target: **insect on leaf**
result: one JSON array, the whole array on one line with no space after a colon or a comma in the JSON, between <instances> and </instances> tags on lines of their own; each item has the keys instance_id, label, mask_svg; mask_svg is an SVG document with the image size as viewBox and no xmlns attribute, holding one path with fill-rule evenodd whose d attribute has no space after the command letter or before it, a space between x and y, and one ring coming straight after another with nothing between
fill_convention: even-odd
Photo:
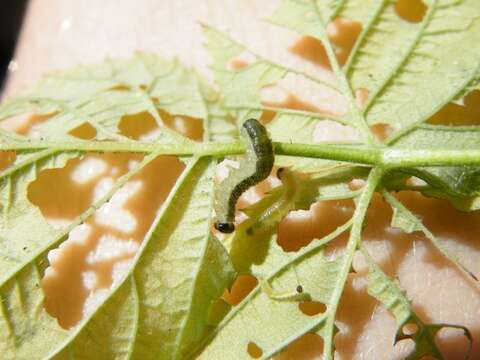
<instances>
[{"instance_id":1,"label":"insect on leaf","mask_svg":"<svg viewBox=\"0 0 480 360\"><path fill-rule=\"evenodd\" d=\"M0 123L15 116L39 116L32 130L18 134L0 128L1 171L0 175L0 352L5 359L193 359L267 359L288 350L304 336L315 336L323 345L323 359L335 358L335 336L346 329L338 322L343 293L351 278L354 257L360 249L368 265L368 293L386 307L398 324L396 342L409 338L415 343L408 360L428 356L443 358L434 338L443 327L461 329L471 344L475 339L462 324L427 323L415 311L402 285L385 274L362 245L366 217L376 192L380 192L393 210L391 226L424 235L454 265L475 279L475 275L445 249L434 233L390 192L402 190L417 191L426 196L447 199L460 210L476 211L480 206L480 131L477 126L461 127L428 124L431 117L450 102L462 107L464 97L480 85L480 3L476 0L422 0L424 12L414 19L406 19L393 0L282 0L266 26L284 28L319 41L328 61L329 77L264 56L210 26L202 25L215 84L210 84L192 70L150 54L138 53L126 60L108 59L98 65L83 65L67 71L50 73L33 89L0 104ZM137 175L162 154L181 159L185 167L159 209L123 276L105 290L95 306L75 325L67 329L46 311L42 280L49 265L49 251L58 248L78 226L88 221ZM127 171L73 219L53 228L27 193L42 171L63 168L71 160L81 161L87 152L136 153L141 161L129 163ZM344 223L292 251L280 245L279 223L294 210L309 210L316 202L351 200ZM299 109L284 101L273 102L263 95L270 88L280 88L293 97L299 89L283 87L289 78L302 81L320 94L329 94L336 111L327 111L317 104ZM236 203L241 192L234 193L247 174L250 186L282 167L281 184L244 210ZM355 22L361 31L346 59L339 59L340 48L332 39L332 25L345 21ZM256 278L257 285L235 306L222 297L240 274ZM121 130L123 121L149 117L156 131L152 137L131 136ZM215 216L232 223L238 208L249 218L237 224L235 233L223 239L213 228ZM215 180L216 164L225 158L240 160L240 168L222 184ZM201 125L200 135L192 141L174 123L189 117ZM354 134L348 142L332 143L329 132L341 128ZM75 131L84 126L92 127L90 139L75 137ZM214 193L230 200L214 211ZM247 138L240 134L253 121L256 127ZM385 124L384 138L379 135L377 124ZM415 332L408 333L406 325L415 325ZM312 306L316 312L306 312L304 306Z\"/></svg>"}]
</instances>

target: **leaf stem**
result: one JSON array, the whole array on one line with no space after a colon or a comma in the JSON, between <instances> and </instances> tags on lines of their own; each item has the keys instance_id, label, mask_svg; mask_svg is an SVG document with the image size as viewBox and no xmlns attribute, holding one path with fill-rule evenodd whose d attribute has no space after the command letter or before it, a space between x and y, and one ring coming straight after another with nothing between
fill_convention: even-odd
<instances>
[{"instance_id":1,"label":"leaf stem","mask_svg":"<svg viewBox=\"0 0 480 360\"><path fill-rule=\"evenodd\" d=\"M333 355L333 339L335 331L334 323L338 307L352 264L354 255L360 244L364 222L369 205L376 189L385 171L383 167L376 167L371 170L365 186L359 199L352 219L353 223L345 252L343 264L341 272L341 278L337 281L338 286L335 286L335 290L331 297L330 306L328 309L329 314L326 327L328 331L324 336L325 341L324 356L327 360L332 353Z\"/></svg>"},{"instance_id":2,"label":"leaf stem","mask_svg":"<svg viewBox=\"0 0 480 360\"><path fill-rule=\"evenodd\" d=\"M275 155L316 158L372 166L381 166L387 169L406 168L425 166L480 166L480 149L456 150L415 149L369 146L358 144L296 144L280 142L273 142ZM153 153L160 155L195 156L209 156L220 157L243 154L246 148L241 142L219 143L208 142L204 143L187 142L174 144L167 144L148 142L84 141L66 141L62 142L54 141L32 140L30 141L14 141L0 144L0 151L27 151L47 149L55 151L108 152Z\"/></svg>"},{"instance_id":3,"label":"leaf stem","mask_svg":"<svg viewBox=\"0 0 480 360\"><path fill-rule=\"evenodd\" d=\"M312 1L312 5L319 23L321 25L319 28L318 37L321 41L326 52L331 67L335 75L336 75L339 88L347 100L348 104L348 116L353 118L356 126L361 133L367 143L373 145L377 143L377 142L370 129L362 112L356 102L355 96L348 80L338 61L336 54L327 32L327 26L322 19L317 3L313 0Z\"/></svg>"}]
</instances>

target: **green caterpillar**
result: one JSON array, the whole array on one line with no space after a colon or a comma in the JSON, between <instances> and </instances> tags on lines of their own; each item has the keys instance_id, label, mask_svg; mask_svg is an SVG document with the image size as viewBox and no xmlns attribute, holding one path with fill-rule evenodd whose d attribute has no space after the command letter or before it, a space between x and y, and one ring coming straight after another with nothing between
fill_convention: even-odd
<instances>
[{"instance_id":1,"label":"green caterpillar","mask_svg":"<svg viewBox=\"0 0 480 360\"><path fill-rule=\"evenodd\" d=\"M267 131L263 125L255 119L250 119L245 121L241 129L241 135L247 145L246 156L241 159L239 164L239 168L231 170L229 176L220 185L215 195L215 209L217 220L214 225L216 229L223 233L231 233L235 230L234 221L236 203L241 194L251 187L268 177L273 167L274 161L273 147L268 135Z\"/></svg>"}]
</instances>

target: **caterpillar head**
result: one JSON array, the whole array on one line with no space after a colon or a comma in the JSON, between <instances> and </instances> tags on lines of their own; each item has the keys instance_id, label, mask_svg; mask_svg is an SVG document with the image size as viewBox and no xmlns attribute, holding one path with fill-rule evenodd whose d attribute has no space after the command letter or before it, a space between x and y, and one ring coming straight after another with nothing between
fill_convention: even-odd
<instances>
[{"instance_id":1,"label":"caterpillar head","mask_svg":"<svg viewBox=\"0 0 480 360\"><path fill-rule=\"evenodd\" d=\"M235 227L233 223L231 222L216 222L214 225L215 229L223 233L232 233L235 229Z\"/></svg>"}]
</instances>

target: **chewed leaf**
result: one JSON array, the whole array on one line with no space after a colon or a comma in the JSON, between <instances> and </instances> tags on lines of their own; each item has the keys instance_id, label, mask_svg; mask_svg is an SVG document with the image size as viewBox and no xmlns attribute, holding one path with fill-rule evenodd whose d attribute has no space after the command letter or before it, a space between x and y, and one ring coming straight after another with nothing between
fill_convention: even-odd
<instances>
[{"instance_id":1,"label":"chewed leaf","mask_svg":"<svg viewBox=\"0 0 480 360\"><path fill-rule=\"evenodd\" d=\"M324 239L311 244L300 252L291 257L278 255L275 262L271 262L267 272L263 276L257 275L263 280L268 281L274 291L295 291L300 284L304 293L308 293L311 299L327 305L325 313L314 316L305 315L299 308L299 302L295 300L289 301L277 300L273 298L258 285L243 301L232 310L205 341L198 350L200 359L232 358L239 359L248 359L247 346L249 342L253 342L262 349L264 358L269 358L279 352L291 342L308 332L316 332L322 336L329 333L328 329L334 325L333 319L334 314L329 310L329 306L341 275L344 259L340 257L332 261L327 259L322 253L322 249L326 243L348 229L350 224L346 224ZM273 252L281 254L282 250L275 244L271 244Z\"/></svg>"},{"instance_id":2,"label":"chewed leaf","mask_svg":"<svg viewBox=\"0 0 480 360\"><path fill-rule=\"evenodd\" d=\"M361 250L367 261L369 267L368 278L368 292L385 306L386 306L395 318L398 325L397 334L395 338L395 343L405 339L412 339L414 342L414 348L407 358L409 360L419 360L426 356L430 355L438 359L444 359L435 342L435 336L440 329L445 328L455 328L462 329L469 342L469 347L464 358L468 360L473 340L471 335L468 329L462 326L446 324L425 324L412 309L411 303L407 297L406 293L402 290L397 282L389 278L375 263L365 249ZM406 324L415 326L413 334L406 334L403 329Z\"/></svg>"},{"instance_id":3,"label":"chewed leaf","mask_svg":"<svg viewBox=\"0 0 480 360\"><path fill-rule=\"evenodd\" d=\"M41 277L48 263L46 258L48 251L63 241L74 227L80 224L97 209L112 198L114 193L135 174L156 157L149 156L119 179L109 191L63 229L53 229L44 219L39 209L29 202L26 196L26 188L29 178L33 180L36 175L36 169L60 167L75 153L60 153L46 150L18 157L13 165L2 173L2 227L3 235L1 239L3 251L1 258L3 272L0 281L0 294L5 311L1 315L0 337L4 339L0 344L3 354L8 358L23 358L42 357L54 350L67 338L68 332L60 327L55 319L48 315L43 306L44 295L40 283ZM24 225L35 229L35 237L31 232L21 231ZM45 347L45 339L49 339L49 347Z\"/></svg>"},{"instance_id":4,"label":"chewed leaf","mask_svg":"<svg viewBox=\"0 0 480 360\"><path fill-rule=\"evenodd\" d=\"M303 34L317 37L321 28L328 24L336 18L345 18L363 23L367 22L375 6L374 2L368 3L364 1L355 0L351 1L333 0L318 0L314 1L306 0L283 0L281 4L271 17L269 21L291 29ZM380 6L380 1L377 6Z\"/></svg>"},{"instance_id":5,"label":"chewed leaf","mask_svg":"<svg viewBox=\"0 0 480 360\"><path fill-rule=\"evenodd\" d=\"M364 110L368 123L388 122L395 130L400 131L425 121L444 104L459 96L474 80L479 70L480 62L471 44L479 41L480 25L478 3L474 0L459 1L447 0L430 0L424 2L428 9L420 23L409 23L397 14L393 1L378 11L363 41L358 47L357 56L352 62L351 75L351 83L354 89L366 88L369 92L368 102ZM386 50L391 56L377 56ZM407 91L407 88L415 88L415 92ZM465 14L460 18L454 14Z\"/></svg>"},{"instance_id":6,"label":"chewed leaf","mask_svg":"<svg viewBox=\"0 0 480 360\"><path fill-rule=\"evenodd\" d=\"M274 15L272 21L304 34L325 40L325 26L336 16L346 16L353 20L359 20L365 26L347 64L345 71L353 91L366 89L369 94L367 103L363 111L368 124L387 122L396 130L400 131L425 121L444 104L465 94L465 88L472 89L478 82L478 75L480 68L480 61L472 47L472 43L478 43L480 24L479 18L480 10L476 1L432 0L425 2L428 10L420 23L411 23L406 21L398 15L393 1L386 3L379 1L368 2L356 0L341 2L330 1L284 0L280 8ZM415 92L407 91L413 87ZM459 13L466 14L460 18Z\"/></svg>"},{"instance_id":7,"label":"chewed leaf","mask_svg":"<svg viewBox=\"0 0 480 360\"><path fill-rule=\"evenodd\" d=\"M294 116L300 121L314 123L315 119L330 119L340 121L336 115L317 111L306 111L289 108L286 104L281 104L272 108L262 103L261 92L264 87L277 84L281 79L285 78L288 74L299 75L315 83L332 88L332 85L296 69L288 68L256 55L251 54L254 59L251 63L247 63L240 69L231 69L231 62L246 51L246 47L236 42L223 33L205 25L203 29L207 42L207 46L213 58L212 68L215 76L215 80L221 90L221 103L223 107L235 113L239 124L251 117L259 118L264 110L272 111L278 114L291 115L283 120L295 125ZM271 138L276 141L275 133ZM343 121L348 122L347 118Z\"/></svg>"},{"instance_id":8,"label":"chewed leaf","mask_svg":"<svg viewBox=\"0 0 480 360\"><path fill-rule=\"evenodd\" d=\"M2 231L0 238L0 246L1 250L0 265L2 272L0 276L0 283L7 281L26 264L33 261L38 254L48 249L63 238L65 234L61 231L55 230L43 217L39 209L28 200L27 191L29 183L36 179L37 172L46 169L62 167L68 160L80 156L78 152L66 153L56 153L49 150L45 150L37 153L20 155L15 159L14 163L0 174L0 227ZM25 225L35 229L36 236L32 237L31 233L21 230Z\"/></svg>"},{"instance_id":9,"label":"chewed leaf","mask_svg":"<svg viewBox=\"0 0 480 360\"><path fill-rule=\"evenodd\" d=\"M208 48L214 59L213 67L217 82L221 90L223 101L223 106L234 108L248 108L257 109L261 108L260 93L260 89L264 86L275 82L283 77L286 73L286 71L265 61L259 61L239 71L232 71L228 69L228 62L240 54L244 51L244 47L232 41L228 36L213 29L205 26L203 31L208 42Z\"/></svg>"},{"instance_id":10,"label":"chewed leaf","mask_svg":"<svg viewBox=\"0 0 480 360\"><path fill-rule=\"evenodd\" d=\"M420 360L427 356L433 356L439 359L443 359L443 357L435 342L435 338L438 332L443 329L458 329L462 330L469 343L467 351L465 353L464 359L469 360L473 341L471 334L467 328L463 326L444 324L425 324L417 316L412 316L407 322L408 325L413 325L417 328L414 334L404 334L400 327L398 331L395 340L397 342L406 339L412 339L415 344L414 350L409 355L406 359L409 360Z\"/></svg>"},{"instance_id":11,"label":"chewed leaf","mask_svg":"<svg viewBox=\"0 0 480 360\"><path fill-rule=\"evenodd\" d=\"M411 316L412 312L410 302L406 296L405 291L400 288L396 282L390 279L383 272L373 261L366 252L364 249L363 252L364 256L367 260L369 268L368 277L368 292L387 307L391 311L400 327L401 326L406 323Z\"/></svg>"},{"instance_id":12,"label":"chewed leaf","mask_svg":"<svg viewBox=\"0 0 480 360\"><path fill-rule=\"evenodd\" d=\"M69 139L68 132L87 121L97 129L100 139L115 139L126 140L118 134L118 123L122 116L144 112L149 113L163 129L162 136L170 136L169 143L183 140L164 127L158 109L177 115L184 115L202 119L206 117L207 111L198 76L175 61L166 61L155 55L139 53L129 60L108 60L101 64L80 66L72 70L53 73L45 77L34 90L27 92L20 97L6 101L0 108L0 121L15 115L37 113L54 115L51 119L37 126L36 131L39 136L48 136L52 138Z\"/></svg>"},{"instance_id":13,"label":"chewed leaf","mask_svg":"<svg viewBox=\"0 0 480 360\"><path fill-rule=\"evenodd\" d=\"M38 304L42 304L43 295L38 283L40 258L25 266L1 285L2 302L7 305L1 319L3 325L0 329L2 339L1 348L7 358L41 358L59 355L92 358L101 355L107 358L122 356L141 358L177 358L204 337L210 327L207 317L210 306L232 282L234 275L227 253L221 244L210 235L209 214L212 206L213 190L213 163L209 158L201 160L192 160L167 200L148 233L127 277L116 287L112 289L96 311L77 326L67 331L61 328ZM159 293L168 295L168 300L153 301ZM106 342L91 341L101 338ZM177 269L175 273L170 272L172 268ZM49 347L44 346L47 338ZM8 335L15 330L15 336ZM124 181L132 175L128 174Z\"/></svg>"},{"instance_id":14,"label":"chewed leaf","mask_svg":"<svg viewBox=\"0 0 480 360\"><path fill-rule=\"evenodd\" d=\"M404 207L398 203L394 203L393 209L393 213L391 222L391 226L397 228L401 229L407 233L411 233L417 231L422 231L423 229L421 222L418 218Z\"/></svg>"},{"instance_id":15,"label":"chewed leaf","mask_svg":"<svg viewBox=\"0 0 480 360\"><path fill-rule=\"evenodd\" d=\"M421 220L402 204L392 195L385 191L384 190L383 195L385 199L393 209L393 215L391 225L401 229L408 233L419 231L423 233L439 251L444 256L462 271L469 276L477 281L478 281L477 277L453 255L443 245L427 227L423 224Z\"/></svg>"},{"instance_id":16,"label":"chewed leaf","mask_svg":"<svg viewBox=\"0 0 480 360\"><path fill-rule=\"evenodd\" d=\"M417 0L424 11L413 18L404 12L400 0L282 0L266 27L284 26L315 43L325 61L319 73L315 63L287 57L273 61L253 51L213 28L203 27L216 84L209 84L197 74L179 63L140 53L127 60L109 59L98 65L89 65L48 75L33 90L0 105L0 122L11 117L37 115L18 135L0 128L0 354L7 359L65 358L178 359L244 359L273 357L309 334L323 343L323 359L334 359L338 312L358 248L368 260L368 292L391 311L399 327L395 340L412 339L415 345L408 359L416 360L428 355L443 358L434 340L439 330L450 327L463 330L471 345L472 337L464 326L423 323L399 283L385 275L364 250L362 240L368 210L376 192L381 192L393 210L392 226L410 233L421 232L441 253L471 277L476 278L443 245L415 214L388 192L407 189L450 200L458 209L480 210L480 130L476 127L429 126L422 124L449 103L462 104L463 98L480 85L480 3L476 0ZM176 155L187 165L150 227L124 277L103 293L95 308L71 329L63 329L44 307L44 289L39 285L48 263L48 251L60 245L74 228L86 221L128 181L159 155ZM53 229L27 197L27 189L40 171L64 166L67 161L91 151L145 154L142 161L128 163L129 171L92 205L61 229ZM277 238L277 225L291 210L308 209L315 201L339 201L343 217L353 216L324 238L295 249L281 245L283 233ZM228 198L214 213L233 225L236 199L243 190L271 174L272 166L285 167L281 185L243 213L249 216L223 244L212 235L214 190ZM255 278L257 286L235 305L222 296L238 274ZM215 166L220 158L244 155L244 170L232 171L222 187L215 189ZM345 36L336 24L355 21L355 39L349 39L348 51L333 38ZM247 143L239 141L240 125L254 123ZM334 251L327 255L326 245L336 239ZM88 128L89 136L74 135L82 127ZM187 128L195 129L195 137L187 138ZM414 325L417 331L409 333L405 325ZM133 129L144 121L143 130Z\"/></svg>"}]
</instances>

